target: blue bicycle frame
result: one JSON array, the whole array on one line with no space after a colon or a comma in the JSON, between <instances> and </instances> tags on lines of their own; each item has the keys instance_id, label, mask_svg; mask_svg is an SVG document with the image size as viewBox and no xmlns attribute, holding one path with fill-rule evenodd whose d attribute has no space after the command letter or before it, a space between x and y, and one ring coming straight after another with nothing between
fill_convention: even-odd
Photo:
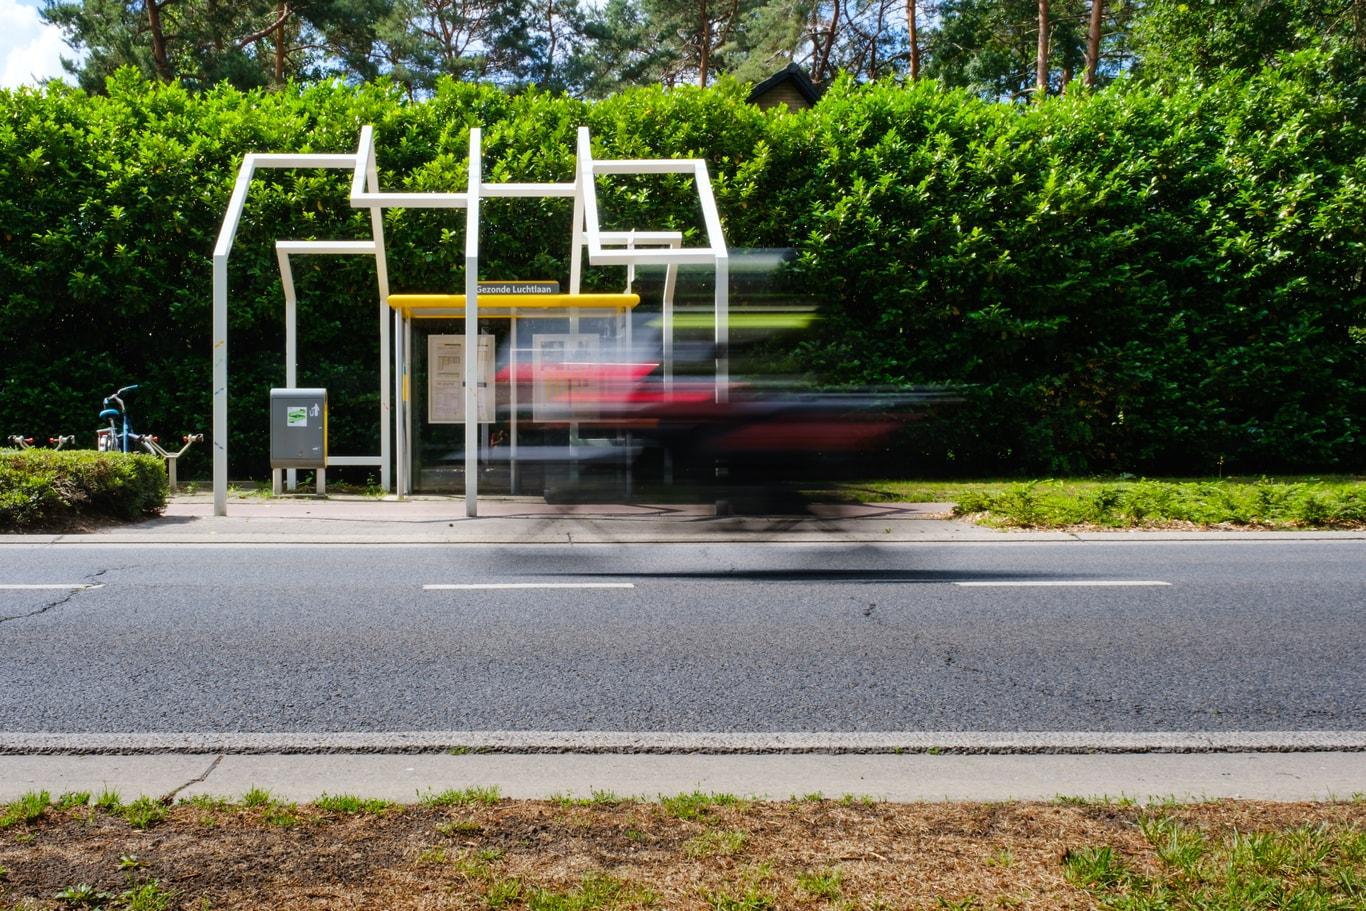
<instances>
[{"instance_id":1,"label":"blue bicycle frame","mask_svg":"<svg viewBox=\"0 0 1366 911\"><path fill-rule=\"evenodd\" d=\"M107 418L110 423L110 432L113 437L118 440L118 451L126 453L130 451L130 440L136 440L139 436L133 432L129 422L125 404L122 399L122 395L137 390L139 385L131 385L119 389L103 400L104 409L100 412L99 417L103 419ZM121 430L115 426L115 418L121 418ZM118 407L110 407L111 402L115 403Z\"/></svg>"}]
</instances>

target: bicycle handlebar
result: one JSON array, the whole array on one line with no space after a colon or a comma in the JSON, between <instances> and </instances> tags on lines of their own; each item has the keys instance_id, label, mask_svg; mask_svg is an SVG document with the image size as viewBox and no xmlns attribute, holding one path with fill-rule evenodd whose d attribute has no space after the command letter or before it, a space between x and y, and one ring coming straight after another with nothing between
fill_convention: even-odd
<instances>
[{"instance_id":1,"label":"bicycle handlebar","mask_svg":"<svg viewBox=\"0 0 1366 911\"><path fill-rule=\"evenodd\" d=\"M118 404L120 413L126 411L126 407L121 396L129 392L136 391L139 387L138 383L120 388L103 399L103 403L107 406L110 402L114 402Z\"/></svg>"}]
</instances>

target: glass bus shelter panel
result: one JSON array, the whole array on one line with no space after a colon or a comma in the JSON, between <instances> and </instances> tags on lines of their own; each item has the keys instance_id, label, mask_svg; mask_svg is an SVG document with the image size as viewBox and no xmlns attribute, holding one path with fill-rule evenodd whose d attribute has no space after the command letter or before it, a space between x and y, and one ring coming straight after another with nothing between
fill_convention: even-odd
<instances>
[{"instance_id":1,"label":"glass bus shelter panel","mask_svg":"<svg viewBox=\"0 0 1366 911\"><path fill-rule=\"evenodd\" d=\"M569 316L480 320L479 334L492 340L492 363L482 371L492 382L493 406L483 413L479 431L480 492L496 495L540 495L576 484L591 475L594 489L620 496L628 489L625 435L620 429L593 423L581 400L575 408L567 407L563 372L554 365L588 355L608 361L630 354L618 344L622 318L613 315L580 314L577 335ZM463 319L415 320L411 372L412 426L411 468L415 493L461 493L464 489L464 438L463 405L456 408L454 398L463 399L460 372L463 361ZM514 324L516 349L514 371ZM514 411L516 415L514 456Z\"/></svg>"}]
</instances>

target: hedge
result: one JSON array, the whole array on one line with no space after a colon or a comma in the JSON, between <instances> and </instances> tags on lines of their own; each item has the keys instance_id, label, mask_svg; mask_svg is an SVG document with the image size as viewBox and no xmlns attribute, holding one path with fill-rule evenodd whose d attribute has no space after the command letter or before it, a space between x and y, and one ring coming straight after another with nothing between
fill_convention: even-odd
<instances>
[{"instance_id":1,"label":"hedge","mask_svg":"<svg viewBox=\"0 0 1366 911\"><path fill-rule=\"evenodd\" d=\"M1289 57L1261 73L1158 88L1127 80L1099 93L1077 92L1033 106L1000 105L928 83L837 84L809 113L762 112L745 102L743 86L632 90L598 103L444 81L428 101L412 102L389 84L295 86L273 94L220 88L199 95L120 72L100 97L59 86L0 92L0 416L32 436L92 428L101 396L122 383L142 382L129 404L139 428L169 436L210 429L210 254L242 155L252 151L352 151L362 124L374 123L382 182L387 189L462 190L468 126L483 125L487 180L571 180L575 127L588 124L601 157L706 157L731 246L796 248L785 286L820 301L825 317L817 333L785 347L786 362L832 384L958 383L968 400L902 443L892 467L984 472L1360 470L1366 425L1366 79L1321 77L1334 58L1318 52ZM231 445L234 477L264 473L267 389L282 382L283 310L273 240L368 236L367 214L348 207L345 175L300 170L265 174L252 189L231 265ZM378 347L373 266L363 257L299 260L301 382L332 390L334 452L375 451ZM495 200L484 204L484 278L566 278L571 207L564 201ZM394 290L459 288L463 224L444 211L388 210L385 220ZM695 241L702 230L690 181L656 178L602 183L603 223L676 227ZM209 446L187 454L181 469L191 476L206 469ZM589 275L589 287L620 285L620 269Z\"/></svg>"},{"instance_id":2,"label":"hedge","mask_svg":"<svg viewBox=\"0 0 1366 911\"><path fill-rule=\"evenodd\" d=\"M63 528L79 520L96 519L133 520L159 514L167 502L168 482L164 461L151 455L88 451L0 450L0 531L19 531Z\"/></svg>"}]
</instances>

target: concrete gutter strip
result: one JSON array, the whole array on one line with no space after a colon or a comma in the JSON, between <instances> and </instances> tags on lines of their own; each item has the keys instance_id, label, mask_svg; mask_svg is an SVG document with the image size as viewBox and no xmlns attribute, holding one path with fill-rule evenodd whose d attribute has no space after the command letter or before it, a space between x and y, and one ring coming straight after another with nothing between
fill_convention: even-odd
<instances>
[{"instance_id":1,"label":"concrete gutter strip","mask_svg":"<svg viewBox=\"0 0 1366 911\"><path fill-rule=\"evenodd\" d=\"M871 755L928 754L989 755L1209 753L1366 752L1366 731L1158 732L976 732L762 733L450 731L444 732L328 733L0 733L0 755L309 754L639 754L780 755L784 754Z\"/></svg>"},{"instance_id":2,"label":"concrete gutter strip","mask_svg":"<svg viewBox=\"0 0 1366 911\"><path fill-rule=\"evenodd\" d=\"M1079 755L767 755L341 755L155 756L0 756L0 801L14 800L25 792L116 791L126 800L143 795L172 799L206 795L239 799L251 788L263 788L282 801L313 801L323 794L348 794L410 803L451 789L494 788L506 799L545 799L566 794L587 798L595 791L646 799L698 791L777 801L820 794L831 800L848 796L893 802L1051 800L1063 795L1083 798L1192 801L1227 798L1293 801L1352 800L1366 784L1366 753L1312 753Z\"/></svg>"}]
</instances>

